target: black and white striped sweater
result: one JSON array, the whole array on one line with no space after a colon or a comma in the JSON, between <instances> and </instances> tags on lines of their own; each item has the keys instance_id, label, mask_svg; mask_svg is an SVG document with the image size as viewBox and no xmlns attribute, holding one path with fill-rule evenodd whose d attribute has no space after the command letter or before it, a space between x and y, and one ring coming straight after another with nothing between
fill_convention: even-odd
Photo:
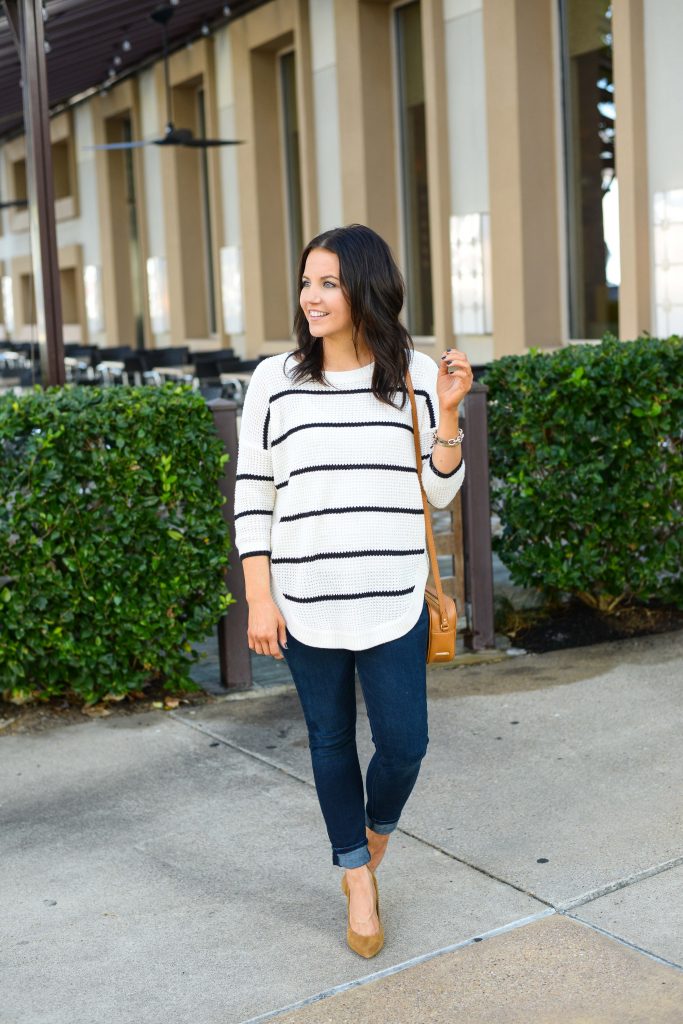
<instances>
[{"instance_id":1,"label":"black and white striped sweater","mask_svg":"<svg viewBox=\"0 0 683 1024\"><path fill-rule=\"evenodd\" d=\"M349 371L326 372L330 386L307 381L294 384L288 374L295 363L292 353L282 353L263 360L254 370L244 401L239 437L235 499L235 543L241 559L262 554L270 555L271 593L293 637L310 646L362 650L402 636L416 624L422 609L429 566L423 507L416 468L410 401L400 410L400 394L394 397L394 408L377 400L370 389L374 364ZM431 460L434 428L438 426L437 365L428 355L415 351L411 356L411 371L420 428L423 485L430 505L442 509L451 502L464 481L464 461L451 475L438 472Z\"/></svg>"}]
</instances>

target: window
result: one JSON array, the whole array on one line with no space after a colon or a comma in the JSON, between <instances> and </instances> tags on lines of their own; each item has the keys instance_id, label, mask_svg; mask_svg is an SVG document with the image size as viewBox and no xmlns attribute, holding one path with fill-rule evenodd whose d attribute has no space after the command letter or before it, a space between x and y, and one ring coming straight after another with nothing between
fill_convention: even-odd
<instances>
[{"instance_id":1,"label":"window","mask_svg":"<svg viewBox=\"0 0 683 1024\"><path fill-rule=\"evenodd\" d=\"M17 199L26 199L28 195L27 173L26 158L23 157L12 164L12 169L14 180L14 197Z\"/></svg>"},{"instance_id":2,"label":"window","mask_svg":"<svg viewBox=\"0 0 683 1024\"><path fill-rule=\"evenodd\" d=\"M73 128L73 111L67 111L51 117L49 125L53 179L55 219L60 222L79 216L78 201L78 181L75 158L75 142ZM9 198L28 199L28 190L25 137L21 136L6 143L3 148L8 165L8 183L12 194ZM23 232L29 230L29 212L24 207L9 210L10 231Z\"/></svg>"},{"instance_id":3,"label":"window","mask_svg":"<svg viewBox=\"0 0 683 1024\"><path fill-rule=\"evenodd\" d=\"M568 267L571 338L599 338L608 331L618 334L618 298L620 278L619 251L618 193L615 158L615 115L612 40L612 4L606 0L560 0L563 73L565 164L567 208Z\"/></svg>"},{"instance_id":4,"label":"window","mask_svg":"<svg viewBox=\"0 0 683 1024\"><path fill-rule=\"evenodd\" d=\"M27 272L20 275L21 308L23 315L23 325L35 325L37 320L36 311L34 280L32 273ZM62 283L61 272L60 272L60 287Z\"/></svg>"},{"instance_id":5,"label":"window","mask_svg":"<svg viewBox=\"0 0 683 1024\"><path fill-rule=\"evenodd\" d=\"M285 172L285 183L288 248L288 264L290 268L290 290L292 301L292 311L297 308L299 300L299 283L296 278L299 257L303 248L303 238L300 167L299 156L299 129L297 105L295 52L291 50L279 56L282 118L283 152Z\"/></svg>"},{"instance_id":6,"label":"window","mask_svg":"<svg viewBox=\"0 0 683 1024\"><path fill-rule=\"evenodd\" d=\"M66 268L60 268L59 274L62 311L62 318L64 325L75 325L79 324L79 307L76 270L73 266Z\"/></svg>"},{"instance_id":7,"label":"window","mask_svg":"<svg viewBox=\"0 0 683 1024\"><path fill-rule=\"evenodd\" d=\"M55 200L66 198L72 195L74 190L71 178L71 140L63 139L52 145L52 154L54 193Z\"/></svg>"},{"instance_id":8,"label":"window","mask_svg":"<svg viewBox=\"0 0 683 1024\"><path fill-rule=\"evenodd\" d=\"M411 2L395 9L395 22L400 142L401 194L403 221L403 244L407 293L407 321L410 332L417 336L429 336L434 334L433 302L431 284L431 271L425 106L420 15L419 2Z\"/></svg>"},{"instance_id":9,"label":"window","mask_svg":"<svg viewBox=\"0 0 683 1024\"><path fill-rule=\"evenodd\" d=\"M58 247L58 256L61 309L65 341L77 341L83 343L87 341L87 318L86 314L82 247L77 244ZM36 288L31 257L27 255L14 258L12 262L13 296L16 300L16 307L13 311L15 326L15 337L21 340L35 340L37 326L37 311Z\"/></svg>"}]
</instances>

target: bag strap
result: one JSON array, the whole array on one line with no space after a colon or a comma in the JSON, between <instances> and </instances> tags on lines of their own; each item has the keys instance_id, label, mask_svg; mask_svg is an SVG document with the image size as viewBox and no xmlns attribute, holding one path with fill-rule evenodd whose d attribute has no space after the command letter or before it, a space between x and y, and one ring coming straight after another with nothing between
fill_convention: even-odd
<instances>
[{"instance_id":1,"label":"bag strap","mask_svg":"<svg viewBox=\"0 0 683 1024\"><path fill-rule=\"evenodd\" d=\"M433 577L436 589L443 629L448 629L448 620L444 595L441 583L430 512L426 495L422 482L422 455L420 446L418 420L414 392L409 369L406 374L406 380L411 406L413 425L413 434L416 456L418 477L420 485L425 517L426 536Z\"/></svg>"}]
</instances>

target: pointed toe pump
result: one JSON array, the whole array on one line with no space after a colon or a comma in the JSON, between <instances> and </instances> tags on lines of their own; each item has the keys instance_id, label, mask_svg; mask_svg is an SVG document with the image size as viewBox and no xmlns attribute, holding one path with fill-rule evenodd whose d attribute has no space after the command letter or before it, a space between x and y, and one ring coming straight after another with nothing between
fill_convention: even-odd
<instances>
[{"instance_id":1,"label":"pointed toe pump","mask_svg":"<svg viewBox=\"0 0 683 1024\"><path fill-rule=\"evenodd\" d=\"M350 919L350 892L345 871L342 876L341 887L347 898L347 943L352 950L362 956L368 958L375 956L384 945L384 930L382 921L380 916L378 884L374 872L370 870L375 892L375 910L377 914L379 925L379 931L371 935L363 935L356 932L351 928Z\"/></svg>"}]
</instances>

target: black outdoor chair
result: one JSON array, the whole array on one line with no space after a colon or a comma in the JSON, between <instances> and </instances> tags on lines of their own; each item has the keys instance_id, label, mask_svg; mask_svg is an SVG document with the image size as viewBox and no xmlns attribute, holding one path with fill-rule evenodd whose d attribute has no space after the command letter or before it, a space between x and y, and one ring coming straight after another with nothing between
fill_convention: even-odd
<instances>
[{"instance_id":1,"label":"black outdoor chair","mask_svg":"<svg viewBox=\"0 0 683 1024\"><path fill-rule=\"evenodd\" d=\"M16 353L19 356L23 357L25 364L34 363L38 364L40 360L40 355L38 342L28 342L12 341L11 340L0 342L0 348L7 351Z\"/></svg>"},{"instance_id":2,"label":"black outdoor chair","mask_svg":"<svg viewBox=\"0 0 683 1024\"><path fill-rule=\"evenodd\" d=\"M126 377L123 365L119 368L103 365L107 363L119 363L123 364L126 358L134 354L134 350L129 346L116 346L114 347L102 348L92 355L92 362L99 380L104 385L115 385L126 383Z\"/></svg>"},{"instance_id":3,"label":"black outdoor chair","mask_svg":"<svg viewBox=\"0 0 683 1024\"><path fill-rule=\"evenodd\" d=\"M217 357L224 356L236 357L234 351L231 347L226 349L222 349L204 350L196 351L191 354L191 361L195 364L208 360L210 361Z\"/></svg>"},{"instance_id":4,"label":"black outdoor chair","mask_svg":"<svg viewBox=\"0 0 683 1024\"><path fill-rule=\"evenodd\" d=\"M69 343L64 345L64 355L70 358L76 358L90 363L94 354L100 359L100 350L93 346L85 346L78 343Z\"/></svg>"},{"instance_id":5,"label":"black outdoor chair","mask_svg":"<svg viewBox=\"0 0 683 1024\"><path fill-rule=\"evenodd\" d=\"M126 378L129 385L141 386L144 382L146 372L151 371L153 363L151 352L141 350L134 354L125 356L123 360Z\"/></svg>"},{"instance_id":6,"label":"black outdoor chair","mask_svg":"<svg viewBox=\"0 0 683 1024\"><path fill-rule=\"evenodd\" d=\"M214 359L204 359L199 362L195 362L195 372L200 384L200 389L204 382L214 383L219 382L220 371L218 362Z\"/></svg>"},{"instance_id":7,"label":"black outdoor chair","mask_svg":"<svg viewBox=\"0 0 683 1024\"><path fill-rule=\"evenodd\" d=\"M473 380L479 382L482 377L491 367L491 363L485 363L487 364L473 365L472 364Z\"/></svg>"},{"instance_id":8,"label":"black outdoor chair","mask_svg":"<svg viewBox=\"0 0 683 1024\"><path fill-rule=\"evenodd\" d=\"M199 361L195 360L195 369L196 375L200 382L205 380L214 383L220 383L220 373L239 372L243 369L243 362L239 359L222 351L218 351L212 354L212 358L203 358Z\"/></svg>"},{"instance_id":9,"label":"black outdoor chair","mask_svg":"<svg viewBox=\"0 0 683 1024\"><path fill-rule=\"evenodd\" d=\"M79 342L64 343L64 354L69 357L76 358L88 358L88 362L94 354L99 357L100 350L97 346L91 345L85 345Z\"/></svg>"},{"instance_id":10,"label":"black outdoor chair","mask_svg":"<svg viewBox=\"0 0 683 1024\"><path fill-rule=\"evenodd\" d=\"M94 359L98 362L105 361L122 361L126 356L135 354L135 350L129 345L123 346L115 346L95 349L92 354Z\"/></svg>"},{"instance_id":11,"label":"black outdoor chair","mask_svg":"<svg viewBox=\"0 0 683 1024\"><path fill-rule=\"evenodd\" d=\"M70 345L70 351L65 353L65 366L67 382L78 384L85 384L100 383L100 379L92 364L92 354L90 348L81 346L75 347Z\"/></svg>"},{"instance_id":12,"label":"black outdoor chair","mask_svg":"<svg viewBox=\"0 0 683 1024\"><path fill-rule=\"evenodd\" d=\"M193 361L189 357L189 348L185 346L173 346L164 348L151 350L145 350L145 357L150 353L153 357L153 366L158 367L181 367Z\"/></svg>"},{"instance_id":13,"label":"black outdoor chair","mask_svg":"<svg viewBox=\"0 0 683 1024\"><path fill-rule=\"evenodd\" d=\"M19 371L19 385L22 387L31 387L35 384L40 384L42 381L42 372L39 364L35 364L33 367L25 368L21 368Z\"/></svg>"}]
</instances>

